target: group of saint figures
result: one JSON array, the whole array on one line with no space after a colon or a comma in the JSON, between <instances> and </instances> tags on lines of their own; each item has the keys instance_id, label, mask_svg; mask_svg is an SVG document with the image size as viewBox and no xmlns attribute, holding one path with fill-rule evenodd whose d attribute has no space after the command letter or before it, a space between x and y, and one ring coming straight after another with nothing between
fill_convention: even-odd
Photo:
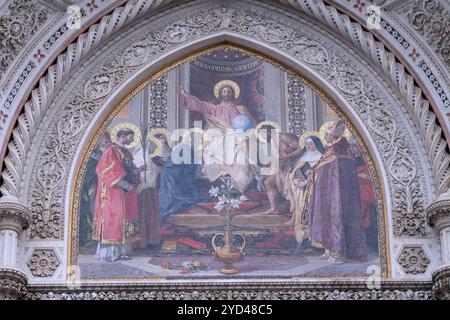
<instances>
[{"instance_id":1,"label":"group of saint figures","mask_svg":"<svg viewBox=\"0 0 450 320\"><path fill-rule=\"evenodd\" d=\"M347 261L366 261L368 252L366 234L367 223L372 218L369 205L375 203L375 196L369 172L363 161L359 152L359 147L354 139L349 142L344 134L346 128L344 123L339 120L334 123L325 136L328 146L324 148L319 140L314 140L310 136L310 145L296 164L298 170L294 170L292 181L296 187L302 190L297 195L300 203L294 210L296 237L299 243L308 237L311 246L325 249L323 256L333 262L340 263ZM301 178L296 179L295 175ZM306 175L301 174L306 171Z\"/></svg>"},{"instance_id":2,"label":"group of saint figures","mask_svg":"<svg viewBox=\"0 0 450 320\"><path fill-rule=\"evenodd\" d=\"M339 120L323 126L323 134L316 132L306 132L298 139L294 134L280 134L280 169L277 174L266 178L264 183L271 206L265 213L270 214L275 214L279 212L278 201L280 194L289 201L292 217L287 224L295 227L295 237L300 247L306 243L311 247L319 248L323 250L321 258L325 258L334 263L365 261L369 250L368 246L375 247L376 243L373 230L376 225L376 199L372 181L367 167L356 139L346 134L346 127L343 121Z\"/></svg>"},{"instance_id":3,"label":"group of saint figures","mask_svg":"<svg viewBox=\"0 0 450 320\"><path fill-rule=\"evenodd\" d=\"M306 132L299 138L292 134L282 132L279 136L279 169L276 174L261 176L257 166L249 164L218 164L213 161L203 165L188 163L175 163L170 155L172 151L168 136L162 133L156 135L160 146L157 154L153 154L149 163L142 161L144 150L140 150L133 155L128 148L135 140L138 132L128 127L123 127L112 135L104 133L86 166L91 170L84 179L83 210L92 213L80 215L92 226L92 239L97 241L96 258L106 261L126 260L131 258L133 242L141 243L145 246L160 243L159 227L170 215L182 212L197 205L197 203L211 201L207 196L201 194L197 182L199 172L212 183L224 176L229 176L237 190L244 192L255 179L262 181L271 207L263 214L280 214L279 203L280 196L289 201L292 217L286 226L295 226L295 238L300 245L322 248L324 257L335 263L347 261L364 261L368 254L366 231L375 224L372 212L375 196L370 175L356 140L345 133L346 127L343 121L339 120L326 128L324 132ZM185 108L202 114L204 121L204 129L216 129L225 134L227 129L235 129L233 121L243 115L253 126L257 123L245 107L236 103L239 93L239 86L231 80L223 80L215 86L214 93L219 102L215 103L203 101L188 93L183 87L179 87L179 92L183 98ZM203 144L204 158L214 154L212 141ZM89 230L81 227L80 244L87 241ZM245 143L234 150L235 156L240 152L245 152Z\"/></svg>"}]
</instances>

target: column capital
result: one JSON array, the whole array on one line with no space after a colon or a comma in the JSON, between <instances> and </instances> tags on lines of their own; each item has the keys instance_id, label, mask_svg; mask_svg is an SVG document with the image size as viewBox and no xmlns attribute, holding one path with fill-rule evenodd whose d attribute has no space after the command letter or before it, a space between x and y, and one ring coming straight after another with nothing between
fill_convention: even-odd
<instances>
[{"instance_id":1,"label":"column capital","mask_svg":"<svg viewBox=\"0 0 450 320\"><path fill-rule=\"evenodd\" d=\"M450 190L440 195L434 202L433 202L427 207L426 211L426 215L428 224L438 232L445 227L450 227Z\"/></svg>"},{"instance_id":2,"label":"column capital","mask_svg":"<svg viewBox=\"0 0 450 320\"><path fill-rule=\"evenodd\" d=\"M28 229L30 222L30 217L31 213L29 209L23 205L19 203L18 199L10 197L2 197L0 200L0 230L5 229L10 229L14 230L19 234L24 230Z\"/></svg>"},{"instance_id":3,"label":"column capital","mask_svg":"<svg viewBox=\"0 0 450 320\"><path fill-rule=\"evenodd\" d=\"M448 191L442 194L432 203L428 207L426 211L428 224L439 234L441 247L442 266L438 267L432 274L433 286L432 290L434 299L450 300L450 264L449 266L450 258L449 252L450 244L450 239L448 236L450 228L450 189Z\"/></svg>"},{"instance_id":4,"label":"column capital","mask_svg":"<svg viewBox=\"0 0 450 320\"><path fill-rule=\"evenodd\" d=\"M432 275L433 284L432 291L433 296L435 299L444 300L450 300L450 266L446 266L439 269L435 271Z\"/></svg>"},{"instance_id":5,"label":"column capital","mask_svg":"<svg viewBox=\"0 0 450 320\"><path fill-rule=\"evenodd\" d=\"M20 271L14 269L4 268L0 268L0 300L7 300L26 299L27 292L27 285L28 281L26 275Z\"/></svg>"}]
</instances>

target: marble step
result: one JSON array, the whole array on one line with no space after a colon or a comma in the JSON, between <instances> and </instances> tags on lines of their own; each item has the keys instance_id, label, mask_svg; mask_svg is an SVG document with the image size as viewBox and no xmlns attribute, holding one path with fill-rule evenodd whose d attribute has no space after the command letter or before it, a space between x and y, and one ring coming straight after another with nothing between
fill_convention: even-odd
<instances>
[{"instance_id":1,"label":"marble step","mask_svg":"<svg viewBox=\"0 0 450 320\"><path fill-rule=\"evenodd\" d=\"M224 217L219 214L191 213L182 213L180 214L175 214L168 217L167 222L180 226L195 228L219 227L224 225ZM242 227L274 227L281 226L290 220L292 214L273 214L251 213L253 214L237 215L233 218L232 223L234 225Z\"/></svg>"}]
</instances>

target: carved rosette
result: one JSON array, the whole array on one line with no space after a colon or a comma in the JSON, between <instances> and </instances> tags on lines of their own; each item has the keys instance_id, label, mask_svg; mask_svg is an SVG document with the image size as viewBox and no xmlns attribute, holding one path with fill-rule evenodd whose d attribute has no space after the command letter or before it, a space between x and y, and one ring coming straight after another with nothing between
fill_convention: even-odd
<instances>
[{"instance_id":1,"label":"carved rosette","mask_svg":"<svg viewBox=\"0 0 450 320\"><path fill-rule=\"evenodd\" d=\"M2 198L0 201L0 229L8 229L16 231L19 234L24 230L28 228L30 224L30 211L24 206L12 199Z\"/></svg>"},{"instance_id":2,"label":"carved rosette","mask_svg":"<svg viewBox=\"0 0 450 320\"><path fill-rule=\"evenodd\" d=\"M60 262L53 249L36 249L33 253L27 264L33 276L38 277L51 277L55 272L59 266Z\"/></svg>"},{"instance_id":3,"label":"carved rosette","mask_svg":"<svg viewBox=\"0 0 450 320\"><path fill-rule=\"evenodd\" d=\"M431 261L423 249L419 246L405 246L402 250L398 258L398 262L402 267L405 273L412 274L418 274L425 273Z\"/></svg>"},{"instance_id":4,"label":"carved rosette","mask_svg":"<svg viewBox=\"0 0 450 320\"><path fill-rule=\"evenodd\" d=\"M0 268L0 300L11 300L22 299L26 298L27 292L27 279L26 275L21 272L17 270L8 269Z\"/></svg>"}]
</instances>

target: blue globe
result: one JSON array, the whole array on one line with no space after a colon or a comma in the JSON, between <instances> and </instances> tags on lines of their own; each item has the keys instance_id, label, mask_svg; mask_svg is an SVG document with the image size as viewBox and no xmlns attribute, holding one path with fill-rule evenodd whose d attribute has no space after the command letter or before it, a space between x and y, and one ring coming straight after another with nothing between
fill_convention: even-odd
<instances>
[{"instance_id":1,"label":"blue globe","mask_svg":"<svg viewBox=\"0 0 450 320\"><path fill-rule=\"evenodd\" d=\"M244 115L239 115L235 117L234 117L231 122L231 127L235 130L244 131L244 132L252 128L253 128L254 124L253 122L248 116Z\"/></svg>"}]
</instances>

